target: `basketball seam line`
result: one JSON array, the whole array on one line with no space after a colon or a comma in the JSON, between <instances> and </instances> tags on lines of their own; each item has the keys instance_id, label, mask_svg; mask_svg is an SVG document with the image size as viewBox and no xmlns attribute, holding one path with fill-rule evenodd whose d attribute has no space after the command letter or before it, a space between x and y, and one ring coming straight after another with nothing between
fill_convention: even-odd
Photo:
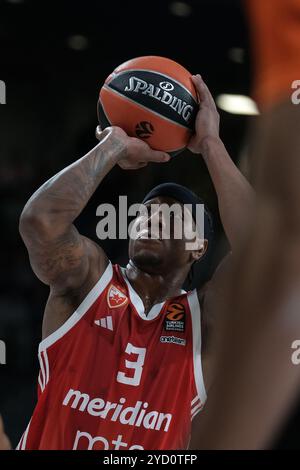
<instances>
[{"instance_id":1,"label":"basketball seam line","mask_svg":"<svg viewBox=\"0 0 300 470\"><path fill-rule=\"evenodd\" d=\"M103 102L99 96L99 100L102 108L103 113L105 116L107 120L107 122L111 125L109 126L113 126L113 125L110 121L107 116ZM170 153L182 152L185 148L186 147L181 147L174 150L164 150L164 152L168 153L172 154ZM102 128L101 130L103 130ZM138 138L140 138L139 136ZM123 95L122 96L123 98Z\"/></svg>"},{"instance_id":2,"label":"basketball seam line","mask_svg":"<svg viewBox=\"0 0 300 470\"><path fill-rule=\"evenodd\" d=\"M182 151L187 147L184 146L179 148L178 148L174 150L166 150L164 151L171 154L176 153ZM99 96L99 99L103 112L104 113L107 120L112 127L113 125L109 119L108 119L103 102ZM105 88L111 90L111 91L115 91L110 88L105 86ZM121 97L126 99L127 98L120 94ZM119 93L117 92L116 92L117 94ZM163 115L162 118L164 118ZM154 113L155 115L155 112Z\"/></svg>"},{"instance_id":3,"label":"basketball seam line","mask_svg":"<svg viewBox=\"0 0 300 470\"><path fill-rule=\"evenodd\" d=\"M103 113L105 116L105 117L110 125L110 126L114 126L108 118L103 102L99 96L99 102L100 102ZM165 152L172 154L182 151L186 148L185 147L181 147L174 150L166 150Z\"/></svg>"},{"instance_id":4,"label":"basketball seam line","mask_svg":"<svg viewBox=\"0 0 300 470\"><path fill-rule=\"evenodd\" d=\"M102 87L110 91L127 100L135 104L136 105L141 107L149 112L150 112L173 124L177 125L189 131L190 132L192 132L192 130L184 125L164 116L158 112L151 109L141 104L126 96L110 87L106 84Z\"/></svg>"},{"instance_id":5,"label":"basketball seam line","mask_svg":"<svg viewBox=\"0 0 300 470\"><path fill-rule=\"evenodd\" d=\"M112 125L110 120L108 118L104 105L99 95L99 100L102 108L103 114L104 112L105 117L110 125L110 126Z\"/></svg>"}]
</instances>

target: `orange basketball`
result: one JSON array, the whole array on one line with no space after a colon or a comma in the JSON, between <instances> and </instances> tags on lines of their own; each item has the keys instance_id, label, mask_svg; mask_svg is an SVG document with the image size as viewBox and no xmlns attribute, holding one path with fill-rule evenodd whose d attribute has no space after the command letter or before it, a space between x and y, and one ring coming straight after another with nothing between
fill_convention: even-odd
<instances>
[{"instance_id":1,"label":"orange basketball","mask_svg":"<svg viewBox=\"0 0 300 470\"><path fill-rule=\"evenodd\" d=\"M129 135L145 140L153 149L165 151L173 156L181 152L186 146L193 132L195 119L198 108L197 94L191 79L191 74L183 67L177 63L167 58L155 56L145 56L130 60L120 65L109 75L100 91L98 106L98 118L102 129L112 125L120 127Z\"/></svg>"}]
</instances>

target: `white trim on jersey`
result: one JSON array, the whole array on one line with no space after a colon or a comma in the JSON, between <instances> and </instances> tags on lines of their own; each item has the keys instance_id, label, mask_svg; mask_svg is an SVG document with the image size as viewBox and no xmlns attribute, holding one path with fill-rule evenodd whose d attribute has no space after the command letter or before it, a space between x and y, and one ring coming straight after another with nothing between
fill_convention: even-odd
<instances>
[{"instance_id":1,"label":"white trim on jersey","mask_svg":"<svg viewBox=\"0 0 300 470\"><path fill-rule=\"evenodd\" d=\"M193 420L196 415L200 412L204 405L201 403L198 404L198 405L194 407L191 411L191 420Z\"/></svg>"},{"instance_id":2,"label":"white trim on jersey","mask_svg":"<svg viewBox=\"0 0 300 470\"><path fill-rule=\"evenodd\" d=\"M40 372L38 378L38 382L40 386L42 392L43 392L49 380L50 373L49 372L49 363L47 353L47 351L45 350L39 352L38 357L40 365Z\"/></svg>"},{"instance_id":3,"label":"white trim on jersey","mask_svg":"<svg viewBox=\"0 0 300 470\"><path fill-rule=\"evenodd\" d=\"M38 379L41 389L42 393L45 387L46 378L45 373L44 362L43 364L42 354L40 353L39 352L38 357L40 365L40 370L39 379Z\"/></svg>"},{"instance_id":4,"label":"white trim on jersey","mask_svg":"<svg viewBox=\"0 0 300 470\"><path fill-rule=\"evenodd\" d=\"M26 446L27 437L28 435L29 429L31 422L31 418L30 420L25 431L22 436L16 448L16 450L25 450Z\"/></svg>"},{"instance_id":5,"label":"white trim on jersey","mask_svg":"<svg viewBox=\"0 0 300 470\"><path fill-rule=\"evenodd\" d=\"M106 287L111 280L113 274L113 270L111 262L109 262L108 266L101 277L83 301L75 311L64 324L51 334L43 340L41 342L39 345L39 352L44 351L65 335L70 329L78 323L78 322L85 314L93 304Z\"/></svg>"},{"instance_id":6,"label":"white trim on jersey","mask_svg":"<svg viewBox=\"0 0 300 470\"><path fill-rule=\"evenodd\" d=\"M22 435L20 440L17 446L16 445L16 450L20 450L20 445L21 445L24 434L23 432L23 435Z\"/></svg>"},{"instance_id":7,"label":"white trim on jersey","mask_svg":"<svg viewBox=\"0 0 300 470\"><path fill-rule=\"evenodd\" d=\"M202 367L201 356L201 312L196 289L194 289L187 297L190 309L192 322L193 342L193 356L194 376L198 395L192 400L191 405L192 406L191 413L192 419L197 415L202 408L206 400L207 396L204 383ZM198 404L197 396L201 402Z\"/></svg>"},{"instance_id":8,"label":"white trim on jersey","mask_svg":"<svg viewBox=\"0 0 300 470\"><path fill-rule=\"evenodd\" d=\"M47 354L47 351L45 350L43 351L42 352L42 353L44 357L45 365L46 379L45 386L46 386L49 380L49 374L50 376L49 369L49 362Z\"/></svg>"},{"instance_id":9,"label":"white trim on jersey","mask_svg":"<svg viewBox=\"0 0 300 470\"><path fill-rule=\"evenodd\" d=\"M156 318L160 312L165 302L162 302L158 304L153 305L148 314L149 315L145 315L145 310L144 305L142 300L135 290L133 288L126 275L126 269L123 267L121 267L121 272L124 279L127 285L131 302L134 306L138 314L142 319L147 321L152 320Z\"/></svg>"},{"instance_id":10,"label":"white trim on jersey","mask_svg":"<svg viewBox=\"0 0 300 470\"><path fill-rule=\"evenodd\" d=\"M25 432L22 444L21 446L21 450L25 450L26 446L27 439L30 426L31 422L31 420L30 420L26 429Z\"/></svg>"},{"instance_id":11,"label":"white trim on jersey","mask_svg":"<svg viewBox=\"0 0 300 470\"><path fill-rule=\"evenodd\" d=\"M40 378L39 382L42 392L44 391L46 379L45 372L45 368L43 362L42 356L39 352L38 356L41 370L40 369L39 380Z\"/></svg>"},{"instance_id":12,"label":"white trim on jersey","mask_svg":"<svg viewBox=\"0 0 300 470\"><path fill-rule=\"evenodd\" d=\"M148 315L145 314L145 310L143 302L141 298L136 291L135 291L127 277L126 272L126 268L120 267L123 278L127 285L131 302L134 306L139 316L144 320L149 321L154 319L158 316L164 305L166 301L156 304L154 304L148 313ZM181 289L181 295L187 292Z\"/></svg>"},{"instance_id":13,"label":"white trim on jersey","mask_svg":"<svg viewBox=\"0 0 300 470\"><path fill-rule=\"evenodd\" d=\"M198 395L194 396L196 397L191 401L191 406L193 406L196 402L200 400L200 399Z\"/></svg>"},{"instance_id":14,"label":"white trim on jersey","mask_svg":"<svg viewBox=\"0 0 300 470\"><path fill-rule=\"evenodd\" d=\"M43 384L41 380L41 372L40 370L38 377L38 382L42 393L43 389Z\"/></svg>"}]
</instances>

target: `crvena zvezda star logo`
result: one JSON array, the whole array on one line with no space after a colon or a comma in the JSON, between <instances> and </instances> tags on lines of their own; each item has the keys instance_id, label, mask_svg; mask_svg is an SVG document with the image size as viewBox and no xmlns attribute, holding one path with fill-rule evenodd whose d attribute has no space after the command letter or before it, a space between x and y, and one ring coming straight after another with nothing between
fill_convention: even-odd
<instances>
[{"instance_id":1,"label":"crvena zvezda star logo","mask_svg":"<svg viewBox=\"0 0 300 470\"><path fill-rule=\"evenodd\" d=\"M108 291L107 297L107 301L110 308L115 308L120 307L124 305L128 302L128 300L127 296L123 293L116 287L113 285L111 285Z\"/></svg>"}]
</instances>

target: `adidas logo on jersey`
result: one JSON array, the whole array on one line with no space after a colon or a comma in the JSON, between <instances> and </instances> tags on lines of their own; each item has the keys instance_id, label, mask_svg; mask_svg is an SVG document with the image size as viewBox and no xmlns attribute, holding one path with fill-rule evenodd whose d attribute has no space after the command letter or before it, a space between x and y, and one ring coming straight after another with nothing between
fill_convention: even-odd
<instances>
[{"instance_id":1,"label":"adidas logo on jersey","mask_svg":"<svg viewBox=\"0 0 300 470\"><path fill-rule=\"evenodd\" d=\"M102 318L98 320L95 320L94 323L99 326L110 330L113 331L113 327L112 318L111 316L107 316L107 317Z\"/></svg>"},{"instance_id":2,"label":"adidas logo on jersey","mask_svg":"<svg viewBox=\"0 0 300 470\"><path fill-rule=\"evenodd\" d=\"M122 292L115 286L111 285L108 291L107 296L107 301L110 308L115 308L123 306L128 302L128 299L126 295Z\"/></svg>"}]
</instances>

